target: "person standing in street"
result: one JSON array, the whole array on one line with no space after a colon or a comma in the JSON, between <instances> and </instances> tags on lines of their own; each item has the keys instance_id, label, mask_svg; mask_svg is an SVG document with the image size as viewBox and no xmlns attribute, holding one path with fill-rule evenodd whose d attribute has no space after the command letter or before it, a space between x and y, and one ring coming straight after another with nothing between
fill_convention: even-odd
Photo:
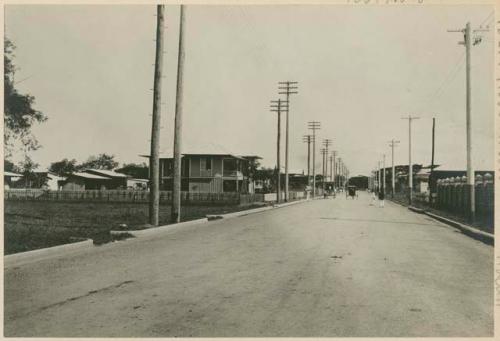
<instances>
[{"instance_id":1,"label":"person standing in street","mask_svg":"<svg viewBox=\"0 0 500 341\"><path fill-rule=\"evenodd\" d=\"M385 199L384 192L384 188L381 188L379 191L378 195L379 199L379 207L382 207L383 208L385 204L384 199Z\"/></svg>"}]
</instances>

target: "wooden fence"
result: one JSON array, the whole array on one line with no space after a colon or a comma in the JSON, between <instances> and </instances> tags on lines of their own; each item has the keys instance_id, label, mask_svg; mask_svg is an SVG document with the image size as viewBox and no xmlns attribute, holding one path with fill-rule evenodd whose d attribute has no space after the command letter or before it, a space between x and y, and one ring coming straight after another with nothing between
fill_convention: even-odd
<instances>
[{"instance_id":1,"label":"wooden fence","mask_svg":"<svg viewBox=\"0 0 500 341\"><path fill-rule=\"evenodd\" d=\"M414 203L417 206L428 207L466 220L470 219L470 191L465 176L461 177L460 176L437 180L437 191L434 195L432 202L429 199L429 193L414 193ZM480 226L485 228L488 232L492 232L494 228L494 185L493 176L487 173L483 176L477 175L475 181L475 222ZM406 196L403 200L407 200Z\"/></svg>"},{"instance_id":2,"label":"wooden fence","mask_svg":"<svg viewBox=\"0 0 500 341\"><path fill-rule=\"evenodd\" d=\"M81 201L104 202L132 202L145 203L149 201L149 191L120 190L96 190L74 191L54 191L38 189L10 189L4 191L4 200L26 200L49 201ZM200 204L250 204L264 202L264 194L244 194L235 192L221 193L181 192L181 201L185 203ZM160 191L160 203L170 203L172 200L172 191Z\"/></svg>"},{"instance_id":3,"label":"wooden fence","mask_svg":"<svg viewBox=\"0 0 500 341\"><path fill-rule=\"evenodd\" d=\"M437 187L436 207L449 212L466 217L469 211L470 203L470 193L466 181L466 176L462 177L450 178L438 180ZM493 227L494 215L494 187L493 176L490 174L485 174L485 176L477 175L475 181L475 207L476 219L482 221L488 225Z\"/></svg>"}]
</instances>

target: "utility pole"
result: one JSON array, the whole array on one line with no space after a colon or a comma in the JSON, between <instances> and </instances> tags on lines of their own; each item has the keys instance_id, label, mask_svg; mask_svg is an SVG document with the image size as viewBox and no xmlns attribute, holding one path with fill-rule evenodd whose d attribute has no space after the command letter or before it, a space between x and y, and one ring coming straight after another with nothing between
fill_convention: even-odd
<instances>
[{"instance_id":1,"label":"utility pole","mask_svg":"<svg viewBox=\"0 0 500 341\"><path fill-rule=\"evenodd\" d=\"M392 167L391 171L392 175L391 189L392 194L392 198L394 198L395 192L395 173L394 154L394 149L400 142L393 139L388 143L390 143L389 145L391 148L391 161Z\"/></svg>"},{"instance_id":2,"label":"utility pole","mask_svg":"<svg viewBox=\"0 0 500 341\"><path fill-rule=\"evenodd\" d=\"M156 42L155 69L154 77L152 125L151 136L150 159L150 187L149 210L149 224L155 226L159 226L159 205L160 175L159 158L160 140L161 118L161 93L162 77L163 55L164 17L164 5L157 5L157 19Z\"/></svg>"},{"instance_id":3,"label":"utility pole","mask_svg":"<svg viewBox=\"0 0 500 341\"><path fill-rule=\"evenodd\" d=\"M475 203L474 172L472 164L472 156L471 127L472 123L471 116L471 75L470 71L471 67L471 47L480 43L482 39L482 37L478 35L472 37L470 23L467 21L465 29L455 30L448 30L448 32L458 32L464 34L464 41L460 41L459 44L464 45L466 49L466 124L467 158L467 187L469 187L469 218L472 223L475 219ZM490 30L481 28L479 29L475 29L472 33L476 34L478 32L486 32Z\"/></svg>"},{"instance_id":4,"label":"utility pole","mask_svg":"<svg viewBox=\"0 0 500 341\"><path fill-rule=\"evenodd\" d=\"M177 87L176 96L175 117L174 144L173 192L171 218L171 222L176 223L180 222L181 208L181 168L182 164L181 153L182 131L183 98L183 85L184 63L185 56L184 45L184 24L185 18L184 9L184 5L180 5L179 41L178 54L177 77Z\"/></svg>"},{"instance_id":5,"label":"utility pole","mask_svg":"<svg viewBox=\"0 0 500 341\"><path fill-rule=\"evenodd\" d=\"M341 165L342 161L341 157L338 157L337 160L337 188L341 188L342 179L340 178L342 177L341 170Z\"/></svg>"},{"instance_id":6,"label":"utility pole","mask_svg":"<svg viewBox=\"0 0 500 341\"><path fill-rule=\"evenodd\" d=\"M316 182L315 163L315 150L316 130L319 130L321 127L321 123L317 121L309 121L308 124L308 129L311 129L313 132L313 198L315 197L316 193Z\"/></svg>"},{"instance_id":7,"label":"utility pole","mask_svg":"<svg viewBox=\"0 0 500 341\"><path fill-rule=\"evenodd\" d=\"M290 104L289 97L292 94L298 94L297 87L298 82L286 81L282 82L279 82L278 88L279 90L279 94L286 94L286 101L287 105L286 110L286 120L285 153L285 201L286 203L289 199L289 155L289 102Z\"/></svg>"},{"instance_id":8,"label":"utility pole","mask_svg":"<svg viewBox=\"0 0 500 341\"><path fill-rule=\"evenodd\" d=\"M434 200L433 194L433 190L435 189L430 187L431 181L433 178L434 161L435 151L435 118L433 118L432 131L432 146L431 163L431 167L429 179L429 189L430 195L429 200L430 204L433 204L433 198Z\"/></svg>"},{"instance_id":9,"label":"utility pole","mask_svg":"<svg viewBox=\"0 0 500 341\"><path fill-rule=\"evenodd\" d=\"M383 154L383 166L382 183L382 191L385 199L386 189L386 171L385 162L386 156L387 155Z\"/></svg>"},{"instance_id":10,"label":"utility pole","mask_svg":"<svg viewBox=\"0 0 500 341\"><path fill-rule=\"evenodd\" d=\"M326 150L327 149L323 148L319 150L322 156L322 186L323 194L324 196L325 186L325 162Z\"/></svg>"},{"instance_id":11,"label":"utility pole","mask_svg":"<svg viewBox=\"0 0 500 341\"><path fill-rule=\"evenodd\" d=\"M281 203L281 177L280 150L281 128L281 112L286 109L287 104L283 100L280 99L271 101L271 107L270 112L277 112L277 199L277 203Z\"/></svg>"},{"instance_id":12,"label":"utility pole","mask_svg":"<svg viewBox=\"0 0 500 341\"><path fill-rule=\"evenodd\" d=\"M313 136L309 134L310 135L304 135L303 138L303 142L307 143L308 148L307 151L307 177L308 181L307 182L309 186L310 182L310 146Z\"/></svg>"},{"instance_id":13,"label":"utility pole","mask_svg":"<svg viewBox=\"0 0 500 341\"><path fill-rule=\"evenodd\" d=\"M381 169L381 161L378 161L378 192L382 191L381 190L382 181L381 174L382 176Z\"/></svg>"},{"instance_id":14,"label":"utility pole","mask_svg":"<svg viewBox=\"0 0 500 341\"><path fill-rule=\"evenodd\" d=\"M336 159L337 151L332 151L332 157L333 161L332 172L333 172L332 179L333 185L335 189L336 183L336 179L335 181L336 175Z\"/></svg>"},{"instance_id":15,"label":"utility pole","mask_svg":"<svg viewBox=\"0 0 500 341\"><path fill-rule=\"evenodd\" d=\"M343 166L342 162L342 158L339 157L338 160L338 168L339 174L338 185L340 189L342 187L343 179L343 172L342 170Z\"/></svg>"},{"instance_id":16,"label":"utility pole","mask_svg":"<svg viewBox=\"0 0 500 341\"><path fill-rule=\"evenodd\" d=\"M333 156L331 155L329 156L330 168L330 175L329 173L330 182L332 182L332 187L333 185Z\"/></svg>"},{"instance_id":17,"label":"utility pole","mask_svg":"<svg viewBox=\"0 0 500 341\"><path fill-rule=\"evenodd\" d=\"M411 154L411 126L412 120L419 119L419 117L408 115L408 117L404 117L401 119L407 119L409 124L409 145L408 143L409 149L409 162L408 175L409 195L409 205L413 204L412 203L413 185L413 168Z\"/></svg>"},{"instance_id":18,"label":"utility pole","mask_svg":"<svg viewBox=\"0 0 500 341\"><path fill-rule=\"evenodd\" d=\"M332 144L332 140L330 139L323 139L323 145L325 149L325 164L324 177L324 181L327 179L328 175L328 149L331 144ZM323 191L325 186L323 184Z\"/></svg>"}]
</instances>

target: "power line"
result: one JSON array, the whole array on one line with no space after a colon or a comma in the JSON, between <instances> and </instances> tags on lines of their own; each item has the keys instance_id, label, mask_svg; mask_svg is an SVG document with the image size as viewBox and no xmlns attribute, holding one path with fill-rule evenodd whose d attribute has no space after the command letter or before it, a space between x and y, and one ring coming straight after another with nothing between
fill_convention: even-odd
<instances>
[{"instance_id":1,"label":"power line","mask_svg":"<svg viewBox=\"0 0 500 341\"><path fill-rule=\"evenodd\" d=\"M453 66L450 70L447 75L441 83L440 85L434 93L428 97L424 104L428 104L437 99L442 94L442 90L443 90L446 84L451 82L452 78L455 79L456 75L461 68L465 59L465 52L463 52L457 60L453 65Z\"/></svg>"}]
</instances>

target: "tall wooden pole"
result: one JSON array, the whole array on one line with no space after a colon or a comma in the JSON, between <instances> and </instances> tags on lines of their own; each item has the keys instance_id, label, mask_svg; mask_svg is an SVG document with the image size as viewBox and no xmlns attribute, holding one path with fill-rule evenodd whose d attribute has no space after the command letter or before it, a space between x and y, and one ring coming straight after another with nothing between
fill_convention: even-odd
<instances>
[{"instance_id":1,"label":"tall wooden pole","mask_svg":"<svg viewBox=\"0 0 500 341\"><path fill-rule=\"evenodd\" d=\"M419 119L419 117L408 115L408 117L404 117L401 119L407 119L408 121L409 127L408 125L409 133L409 140L408 145L409 151L408 155L409 159L408 172L408 176L409 196L409 205L413 204L412 203L413 187L413 171L412 158L411 151L412 153L411 143L412 140L411 135L411 126L412 120Z\"/></svg>"},{"instance_id":2,"label":"tall wooden pole","mask_svg":"<svg viewBox=\"0 0 500 341\"><path fill-rule=\"evenodd\" d=\"M308 153L307 160L308 160L307 167L308 167L307 174L308 184L309 186L310 180L310 147L311 137L312 136L308 135Z\"/></svg>"},{"instance_id":3,"label":"tall wooden pole","mask_svg":"<svg viewBox=\"0 0 500 341\"><path fill-rule=\"evenodd\" d=\"M333 174L332 178L334 190L336 187L336 165L336 151L334 151L332 152L333 160L333 164L332 168Z\"/></svg>"},{"instance_id":4,"label":"tall wooden pole","mask_svg":"<svg viewBox=\"0 0 500 341\"><path fill-rule=\"evenodd\" d=\"M383 154L383 175L382 180L383 184L382 189L384 196L385 199L386 189L386 171L385 162L386 156L387 155Z\"/></svg>"},{"instance_id":5,"label":"tall wooden pole","mask_svg":"<svg viewBox=\"0 0 500 341\"><path fill-rule=\"evenodd\" d=\"M316 134L315 132L320 129L321 123L317 121L312 121L308 122L308 128L312 130L313 130L313 160L312 164L313 180L313 197L315 197L316 193L316 174L315 149Z\"/></svg>"},{"instance_id":6,"label":"tall wooden pole","mask_svg":"<svg viewBox=\"0 0 500 341\"><path fill-rule=\"evenodd\" d=\"M434 162L435 152L435 118L433 118L432 131L432 150L431 163L431 167L429 179L429 188L430 196L429 200L432 205L433 202L433 198L434 200L433 193L434 188L430 188L430 184L432 179L433 179Z\"/></svg>"},{"instance_id":7,"label":"tall wooden pole","mask_svg":"<svg viewBox=\"0 0 500 341\"><path fill-rule=\"evenodd\" d=\"M287 202L289 199L289 118L290 98L290 94L296 94L299 92L295 91L299 88L296 86L298 82L287 81L283 82L279 82L279 87L278 85L279 90L279 94L286 94L286 119L285 142L285 201Z\"/></svg>"},{"instance_id":8,"label":"tall wooden pole","mask_svg":"<svg viewBox=\"0 0 500 341\"><path fill-rule=\"evenodd\" d=\"M281 112L288 106L285 102L280 99L271 101L271 107L270 112L276 112L278 121L277 122L277 194L276 192L277 197L276 199L277 203L281 203L281 169L280 156L281 152L280 148L281 134Z\"/></svg>"},{"instance_id":9,"label":"tall wooden pole","mask_svg":"<svg viewBox=\"0 0 500 341\"><path fill-rule=\"evenodd\" d=\"M472 123L471 118L471 75L470 71L471 65L471 46L481 43L481 37L477 35L480 32L486 32L490 31L481 27L473 31L476 36L473 38L469 21L466 25L465 29L455 30L448 30L448 32L456 32L464 35L464 41L458 43L464 45L465 45L466 51L466 131L467 153L467 186L469 190L469 215L472 222L475 220L475 185L474 172L472 162L472 154L471 127Z\"/></svg>"},{"instance_id":10,"label":"tall wooden pole","mask_svg":"<svg viewBox=\"0 0 500 341\"><path fill-rule=\"evenodd\" d=\"M277 199L277 203L281 203L281 175L280 150L281 128L281 100L278 100L279 105L278 103L277 122Z\"/></svg>"},{"instance_id":11,"label":"tall wooden pole","mask_svg":"<svg viewBox=\"0 0 500 341\"><path fill-rule=\"evenodd\" d=\"M150 187L149 210L149 224L157 227L159 223L159 202L160 174L159 159L161 119L161 99L162 77L163 55L164 16L164 5L158 5L157 10L156 50L155 61L153 105L150 155Z\"/></svg>"},{"instance_id":12,"label":"tall wooden pole","mask_svg":"<svg viewBox=\"0 0 500 341\"><path fill-rule=\"evenodd\" d=\"M395 192L395 173L394 154L394 149L400 141L397 141L393 139L390 141L391 153L391 179L392 177L391 186L391 190L392 198L394 198Z\"/></svg>"},{"instance_id":13,"label":"tall wooden pole","mask_svg":"<svg viewBox=\"0 0 500 341\"><path fill-rule=\"evenodd\" d=\"M171 216L171 222L175 223L180 222L181 212L181 168L182 164L181 153L182 131L183 98L183 77L185 53L184 48L184 22L185 20L184 5L180 5L179 43L178 52L177 79L176 105L175 110L175 120L174 143L174 165L173 188L173 198Z\"/></svg>"},{"instance_id":14,"label":"tall wooden pole","mask_svg":"<svg viewBox=\"0 0 500 341\"><path fill-rule=\"evenodd\" d=\"M475 219L475 190L474 185L475 181L474 177L474 173L472 165L472 159L471 132L472 128L471 115L471 77L470 73L471 57L471 30L470 23L466 23L465 36L466 58L466 131L467 153L467 185L469 188L470 219L473 223Z\"/></svg>"}]
</instances>

